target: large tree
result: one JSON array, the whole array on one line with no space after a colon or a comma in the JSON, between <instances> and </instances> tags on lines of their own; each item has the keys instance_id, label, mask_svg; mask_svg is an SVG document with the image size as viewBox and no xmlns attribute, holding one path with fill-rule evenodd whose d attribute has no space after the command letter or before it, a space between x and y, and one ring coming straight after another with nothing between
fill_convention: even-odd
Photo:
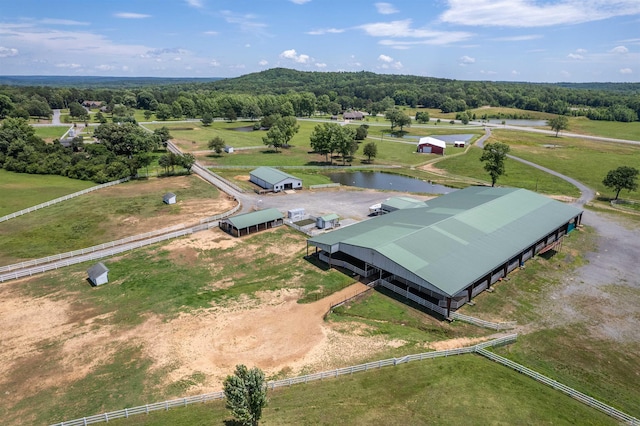
<instances>
[{"instance_id":1,"label":"large tree","mask_svg":"<svg viewBox=\"0 0 640 426\"><path fill-rule=\"evenodd\" d=\"M232 412L234 416L240 424L248 426L257 426L262 415L262 409L267 404L267 399L264 373L258 368L247 369L245 365L237 365L234 374L227 377L224 382L224 392L227 406Z\"/></svg>"},{"instance_id":2,"label":"large tree","mask_svg":"<svg viewBox=\"0 0 640 426\"><path fill-rule=\"evenodd\" d=\"M290 141L299 129L296 118L292 116L285 116L277 119L270 128L265 137L263 137L263 143L268 146L272 146L277 153L279 147L287 147Z\"/></svg>"},{"instance_id":3,"label":"large tree","mask_svg":"<svg viewBox=\"0 0 640 426\"><path fill-rule=\"evenodd\" d=\"M331 141L332 129L339 126L334 123L323 123L315 126L310 136L310 144L312 149L317 153L325 156L326 162L332 162L332 157L330 160L329 155L336 149L332 145Z\"/></svg>"},{"instance_id":4,"label":"large tree","mask_svg":"<svg viewBox=\"0 0 640 426\"><path fill-rule=\"evenodd\" d=\"M627 166L622 166L608 172L608 173L602 182L605 186L616 191L615 201L617 200L622 189L626 189L630 191L636 190L638 186L637 180L639 172L639 170L635 168Z\"/></svg>"},{"instance_id":5,"label":"large tree","mask_svg":"<svg viewBox=\"0 0 640 426\"><path fill-rule=\"evenodd\" d=\"M489 143L484 146L483 152L480 161L485 163L484 168L490 175L493 187L500 176L504 174L505 170L505 161L510 148L508 145L498 142L494 143Z\"/></svg>"},{"instance_id":6,"label":"large tree","mask_svg":"<svg viewBox=\"0 0 640 426\"><path fill-rule=\"evenodd\" d=\"M552 129L552 130L556 132L556 136L557 138L560 131L568 129L568 120L567 116L561 115L558 116L553 118L547 121L547 125L549 125Z\"/></svg>"},{"instance_id":7,"label":"large tree","mask_svg":"<svg viewBox=\"0 0 640 426\"><path fill-rule=\"evenodd\" d=\"M110 151L117 155L127 156L129 158L138 153L152 151L160 144L160 137L147 131L132 123L123 123L119 124L113 123L106 123L98 126L94 132L94 137Z\"/></svg>"},{"instance_id":8,"label":"large tree","mask_svg":"<svg viewBox=\"0 0 640 426\"><path fill-rule=\"evenodd\" d=\"M385 118L391 122L391 130L393 131L396 126L400 126L400 131L402 131L404 127L409 127L411 123L411 118L404 112L397 108L392 108L394 109L388 110L385 114Z\"/></svg>"}]
</instances>

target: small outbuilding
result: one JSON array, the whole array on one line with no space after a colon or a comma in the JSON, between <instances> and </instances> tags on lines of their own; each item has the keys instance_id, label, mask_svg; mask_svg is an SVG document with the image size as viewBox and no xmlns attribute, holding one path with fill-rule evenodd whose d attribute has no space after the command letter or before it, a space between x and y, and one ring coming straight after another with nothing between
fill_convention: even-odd
<instances>
[{"instance_id":1,"label":"small outbuilding","mask_svg":"<svg viewBox=\"0 0 640 426\"><path fill-rule=\"evenodd\" d=\"M88 277L93 286L97 286L108 283L108 274L109 270L101 261L87 270Z\"/></svg>"},{"instance_id":2,"label":"small outbuilding","mask_svg":"<svg viewBox=\"0 0 640 426\"><path fill-rule=\"evenodd\" d=\"M225 146L224 148L224 152L229 154L234 152L234 148L231 146Z\"/></svg>"},{"instance_id":3,"label":"small outbuilding","mask_svg":"<svg viewBox=\"0 0 640 426\"><path fill-rule=\"evenodd\" d=\"M305 209L303 208L294 208L296 209L291 209L287 211L287 217L293 221L296 221L301 220L305 218Z\"/></svg>"},{"instance_id":4,"label":"small outbuilding","mask_svg":"<svg viewBox=\"0 0 640 426\"><path fill-rule=\"evenodd\" d=\"M320 229L331 229L339 226L339 215L335 214L330 214L318 217L317 216L316 223L316 227Z\"/></svg>"},{"instance_id":5,"label":"small outbuilding","mask_svg":"<svg viewBox=\"0 0 640 426\"><path fill-rule=\"evenodd\" d=\"M459 147L464 148L466 146L466 142L464 141L454 141L454 147Z\"/></svg>"},{"instance_id":6,"label":"small outbuilding","mask_svg":"<svg viewBox=\"0 0 640 426\"><path fill-rule=\"evenodd\" d=\"M169 192L170 193L166 193L163 197L163 202L167 204L175 204L176 202L177 197L175 193Z\"/></svg>"},{"instance_id":7,"label":"small outbuilding","mask_svg":"<svg viewBox=\"0 0 640 426\"><path fill-rule=\"evenodd\" d=\"M260 167L250 172L250 181L263 188L270 191L277 192L294 189L302 189L302 180L296 177L274 168L268 167Z\"/></svg>"},{"instance_id":8,"label":"small outbuilding","mask_svg":"<svg viewBox=\"0 0 640 426\"><path fill-rule=\"evenodd\" d=\"M238 215L224 219L219 222L219 227L223 230L234 236L239 237L253 233L283 225L284 216L281 212L274 208L270 208L249 213Z\"/></svg>"},{"instance_id":9,"label":"small outbuilding","mask_svg":"<svg viewBox=\"0 0 640 426\"><path fill-rule=\"evenodd\" d=\"M430 153L444 155L446 145L445 141L431 137L423 137L419 139L417 147L417 152L422 153Z\"/></svg>"}]
</instances>

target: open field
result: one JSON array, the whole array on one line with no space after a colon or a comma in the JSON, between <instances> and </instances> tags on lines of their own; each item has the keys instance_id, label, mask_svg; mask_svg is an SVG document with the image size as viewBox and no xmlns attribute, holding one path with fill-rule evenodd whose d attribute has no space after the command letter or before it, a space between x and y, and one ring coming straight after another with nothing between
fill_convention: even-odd
<instances>
[{"instance_id":1,"label":"open field","mask_svg":"<svg viewBox=\"0 0 640 426\"><path fill-rule=\"evenodd\" d=\"M494 130L489 142L500 142L508 144L511 148L511 154L522 158L574 178L592 188L604 196L613 198L615 193L603 185L602 181L608 172L622 165L633 166L640 164L640 149L636 146L623 144L559 137L521 132L517 132L502 130ZM622 191L619 197L640 200L640 193L635 192Z\"/></svg>"},{"instance_id":2,"label":"open field","mask_svg":"<svg viewBox=\"0 0 640 426\"><path fill-rule=\"evenodd\" d=\"M57 126L51 127L50 125L46 127L34 127L36 136L42 138L46 141L50 142L55 139L59 139L69 130L69 126Z\"/></svg>"},{"instance_id":3,"label":"open field","mask_svg":"<svg viewBox=\"0 0 640 426\"><path fill-rule=\"evenodd\" d=\"M496 185L518 187L545 194L554 195L562 195L575 198L579 197L579 191L574 186L559 178L514 160L508 158L505 162L505 173L498 180ZM480 160L482 150L473 145L465 155L449 156L438 162L421 167L425 171L438 174L443 170L448 174L456 176L467 176L475 181L484 182L490 185L491 181ZM509 138L510 132L506 132L505 137ZM530 160L536 162L536 158Z\"/></svg>"},{"instance_id":4,"label":"open field","mask_svg":"<svg viewBox=\"0 0 640 426\"><path fill-rule=\"evenodd\" d=\"M603 136L604 137L640 141L640 122L617 122L590 120L585 117L573 117L569 119L569 125L568 132L589 135Z\"/></svg>"},{"instance_id":5,"label":"open field","mask_svg":"<svg viewBox=\"0 0 640 426\"><path fill-rule=\"evenodd\" d=\"M339 424L362 425L381 424L390 425L411 424L468 425L497 424L616 425L612 419L518 373L475 355L464 355L406 364L329 380L300 385L268 392L269 402L263 412L262 425L332 425ZM132 417L112 423L119 425L221 425L233 421L230 412L224 408L224 401L210 403Z\"/></svg>"},{"instance_id":6,"label":"open field","mask_svg":"<svg viewBox=\"0 0 640 426\"><path fill-rule=\"evenodd\" d=\"M4 265L28 259L43 257L74 250L182 223L189 223L230 209L234 204L225 196L221 196L218 190L195 176L178 177L133 181L107 188L0 223L0 264ZM169 191L178 194L178 204L167 205L162 202L162 196ZM19 180L28 177L46 178L33 175L19 175ZM63 178L53 179L47 176L53 182L66 182Z\"/></svg>"},{"instance_id":7,"label":"open field","mask_svg":"<svg viewBox=\"0 0 640 426\"><path fill-rule=\"evenodd\" d=\"M66 195L97 185L92 182L73 179L60 176L27 174L23 173L15 173L0 169L0 192L3 194L0 198L0 217Z\"/></svg>"}]
</instances>

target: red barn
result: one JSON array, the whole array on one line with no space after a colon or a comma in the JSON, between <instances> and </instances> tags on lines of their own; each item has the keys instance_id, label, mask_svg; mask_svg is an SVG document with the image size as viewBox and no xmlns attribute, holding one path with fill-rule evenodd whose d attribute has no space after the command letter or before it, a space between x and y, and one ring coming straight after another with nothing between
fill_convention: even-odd
<instances>
[{"instance_id":1,"label":"red barn","mask_svg":"<svg viewBox=\"0 0 640 426\"><path fill-rule=\"evenodd\" d=\"M444 141L431 137L424 137L419 139L417 148L417 152L422 153L430 153L444 155L444 151L446 147L446 143Z\"/></svg>"}]
</instances>

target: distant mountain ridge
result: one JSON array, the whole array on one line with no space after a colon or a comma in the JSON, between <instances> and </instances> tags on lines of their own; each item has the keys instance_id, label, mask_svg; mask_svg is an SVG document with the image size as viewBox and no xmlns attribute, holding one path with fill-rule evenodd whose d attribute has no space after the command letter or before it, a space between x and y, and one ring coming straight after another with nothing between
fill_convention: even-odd
<instances>
[{"instance_id":1,"label":"distant mountain ridge","mask_svg":"<svg viewBox=\"0 0 640 426\"><path fill-rule=\"evenodd\" d=\"M179 78L157 77L113 77L91 76L28 76L0 75L0 85L19 86L40 86L63 87L96 88L111 88L134 87L191 83L211 83L223 79L219 77L201 78L193 78L189 77Z\"/></svg>"}]
</instances>

